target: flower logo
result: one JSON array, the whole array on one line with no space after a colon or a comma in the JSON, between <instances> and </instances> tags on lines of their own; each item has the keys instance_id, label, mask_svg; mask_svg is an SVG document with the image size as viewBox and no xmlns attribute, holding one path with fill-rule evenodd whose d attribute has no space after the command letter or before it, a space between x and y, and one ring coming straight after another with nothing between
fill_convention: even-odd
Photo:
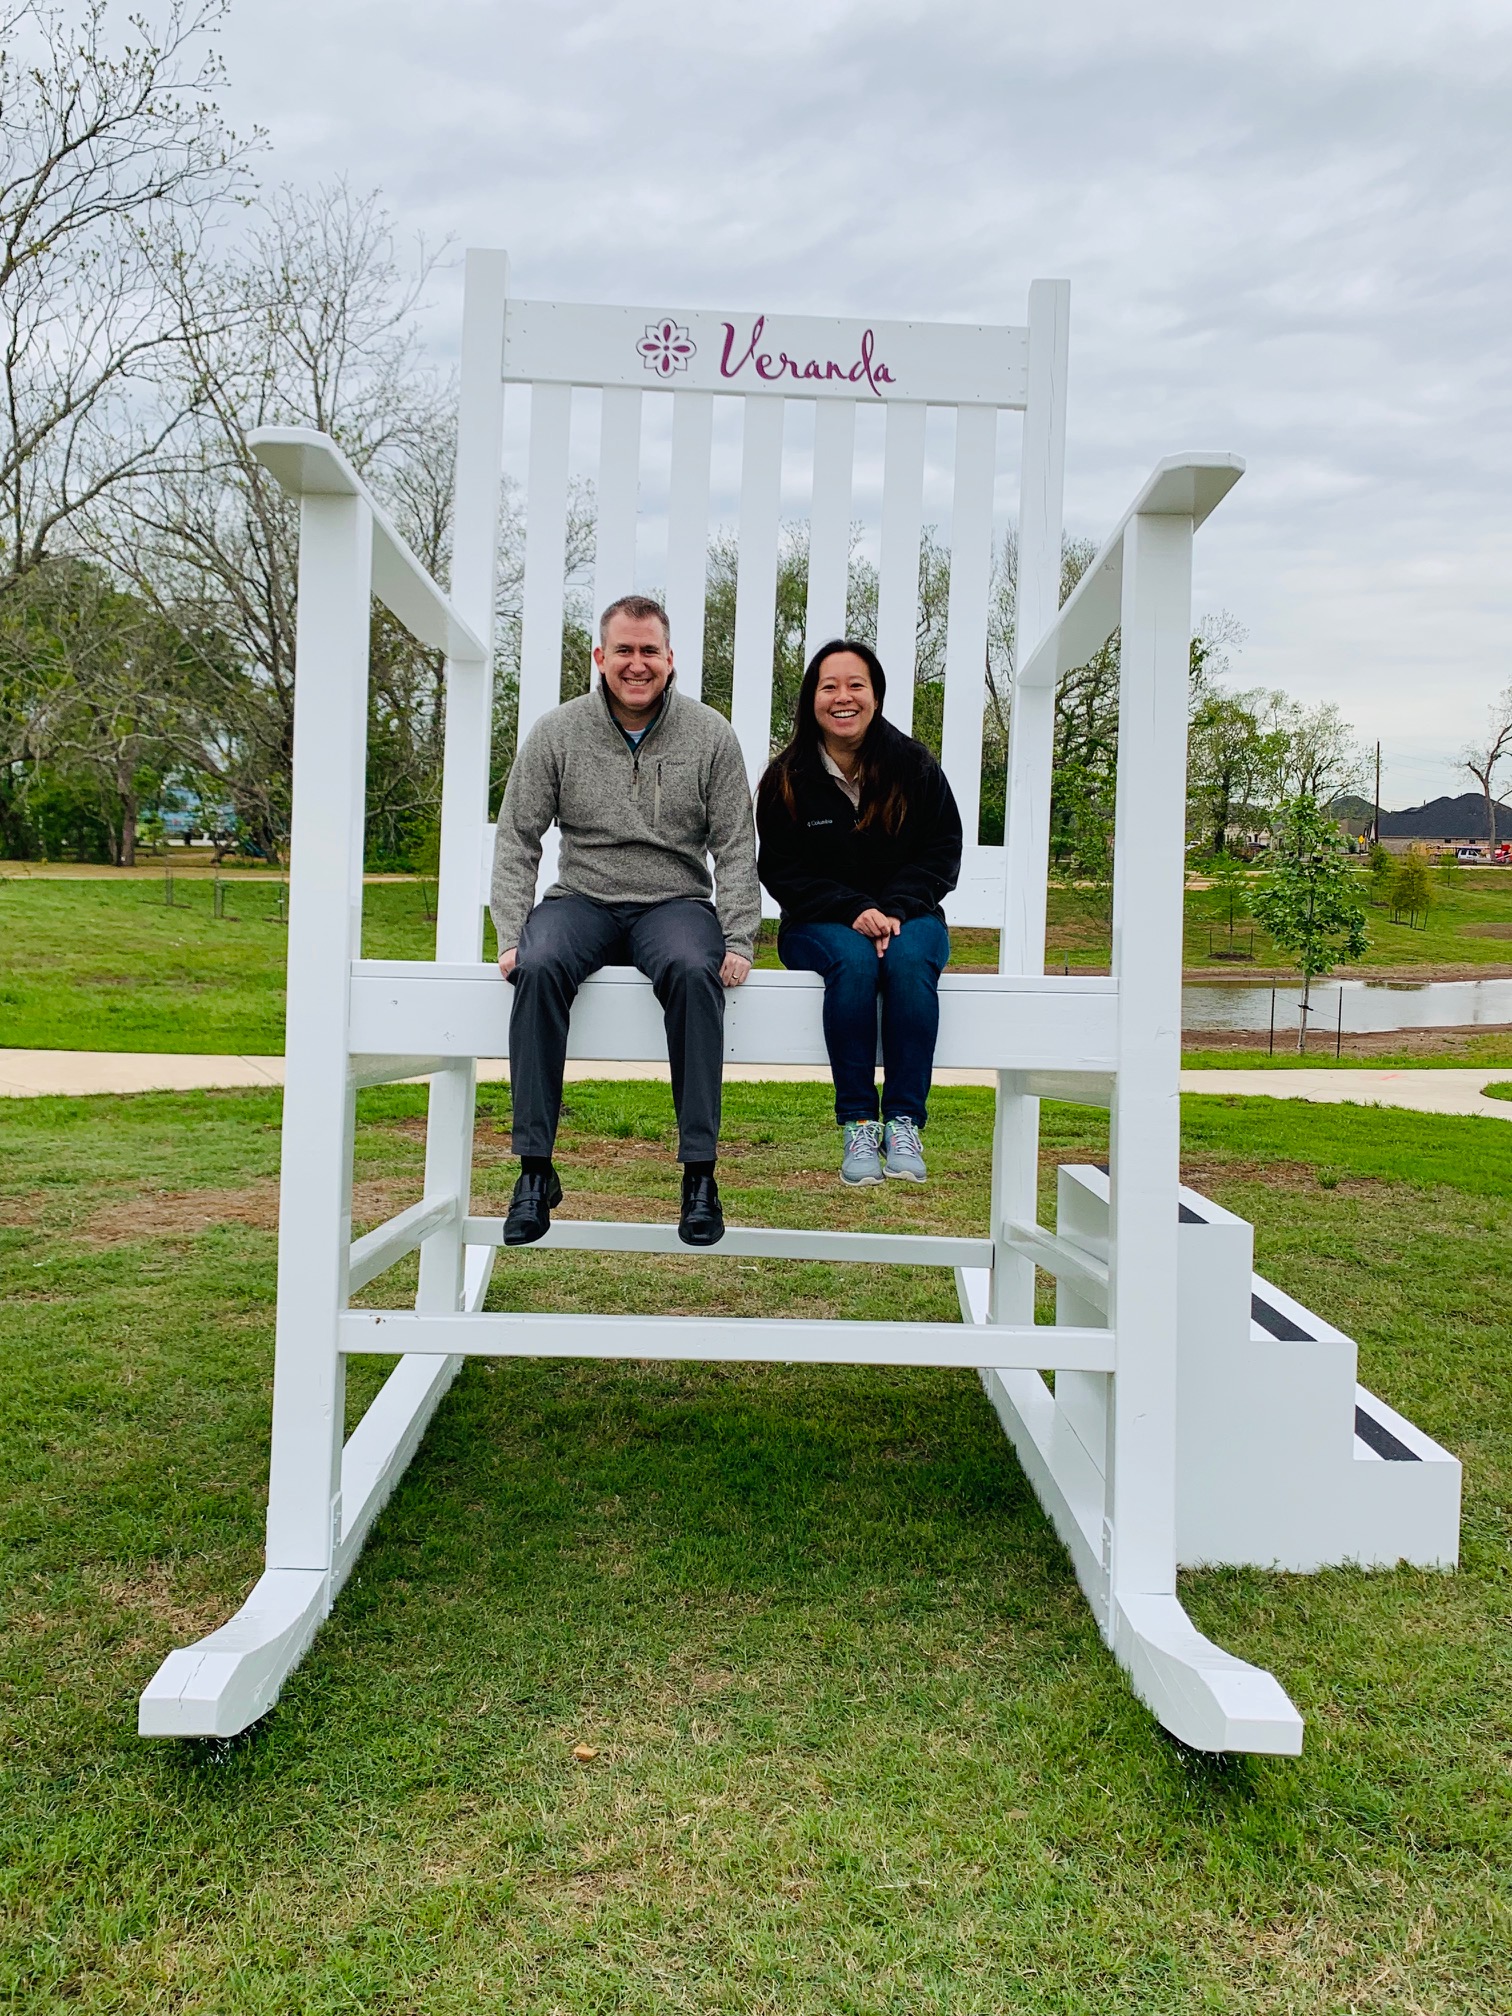
<instances>
[{"instance_id":1,"label":"flower logo","mask_svg":"<svg viewBox=\"0 0 1512 2016\"><path fill-rule=\"evenodd\" d=\"M687 329L668 317L646 326L644 338L635 346L642 358L646 369L653 370L664 379L688 368L688 360L696 354L696 346L689 336Z\"/></svg>"}]
</instances>

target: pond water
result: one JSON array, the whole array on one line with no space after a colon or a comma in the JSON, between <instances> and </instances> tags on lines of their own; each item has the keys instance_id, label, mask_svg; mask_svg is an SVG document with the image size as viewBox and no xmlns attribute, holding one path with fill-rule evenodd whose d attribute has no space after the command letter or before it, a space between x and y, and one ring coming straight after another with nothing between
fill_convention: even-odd
<instances>
[{"instance_id":1,"label":"pond water","mask_svg":"<svg viewBox=\"0 0 1512 2016\"><path fill-rule=\"evenodd\" d=\"M1512 978L1418 983L1322 980L1313 984L1310 1023L1315 1032L1334 1032L1342 1006L1342 1027L1346 1034L1473 1025L1512 1024ZM1183 1027L1189 1030L1267 1031L1271 1019L1272 985L1238 980L1187 982L1183 988ZM1301 987L1290 981L1274 987L1276 1033L1297 1029Z\"/></svg>"}]
</instances>

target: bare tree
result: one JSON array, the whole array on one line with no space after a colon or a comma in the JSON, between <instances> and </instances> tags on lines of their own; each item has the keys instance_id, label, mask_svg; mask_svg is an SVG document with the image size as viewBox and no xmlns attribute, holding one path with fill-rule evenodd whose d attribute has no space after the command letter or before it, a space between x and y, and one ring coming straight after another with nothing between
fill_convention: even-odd
<instances>
[{"instance_id":1,"label":"bare tree","mask_svg":"<svg viewBox=\"0 0 1512 2016\"><path fill-rule=\"evenodd\" d=\"M1459 765L1477 780L1483 793L1489 846L1494 853L1497 843L1495 777L1502 764L1512 752L1512 684L1489 709L1484 735L1476 742L1465 747Z\"/></svg>"},{"instance_id":2,"label":"bare tree","mask_svg":"<svg viewBox=\"0 0 1512 2016\"><path fill-rule=\"evenodd\" d=\"M1335 703L1323 703L1308 709L1278 690L1264 696L1258 710L1261 728L1274 755L1269 791L1272 804L1305 796L1325 808L1342 793L1360 785L1367 771L1364 751Z\"/></svg>"},{"instance_id":3,"label":"bare tree","mask_svg":"<svg viewBox=\"0 0 1512 2016\"><path fill-rule=\"evenodd\" d=\"M175 730L182 756L234 804L244 828L266 854L277 855L287 830L294 699L297 514L246 446L246 432L261 425L304 425L332 434L361 473L390 500L425 561L444 573L449 550L451 391L423 368L413 314L434 261L421 246L414 264L403 263L379 200L338 185L308 193L278 191L247 241L215 270L176 290L182 395L190 414L182 453L162 458L97 519L102 553L148 597L194 635L216 640L201 667L194 705ZM439 670L399 627L379 621L374 637L375 755L439 746Z\"/></svg>"},{"instance_id":4,"label":"bare tree","mask_svg":"<svg viewBox=\"0 0 1512 2016\"><path fill-rule=\"evenodd\" d=\"M109 0L90 0L77 24L37 0L14 0L0 20L0 589L41 563L85 511L151 465L193 401L193 378L175 369L171 396L164 381L182 349L185 334L162 281L175 270L180 300L195 296L189 281L209 221L245 187L246 158L261 136L244 143L226 128L215 101L224 77L211 45L228 0L173 0L157 33L132 16L118 45Z\"/></svg>"}]
</instances>

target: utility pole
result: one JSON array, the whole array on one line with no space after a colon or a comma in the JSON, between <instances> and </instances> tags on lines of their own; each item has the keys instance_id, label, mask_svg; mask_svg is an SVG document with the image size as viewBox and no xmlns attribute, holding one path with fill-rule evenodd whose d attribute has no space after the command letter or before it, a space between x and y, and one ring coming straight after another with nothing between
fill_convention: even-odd
<instances>
[{"instance_id":1,"label":"utility pole","mask_svg":"<svg viewBox=\"0 0 1512 2016\"><path fill-rule=\"evenodd\" d=\"M1379 844L1381 744L1378 738L1375 749L1375 778L1371 840L1373 846Z\"/></svg>"}]
</instances>

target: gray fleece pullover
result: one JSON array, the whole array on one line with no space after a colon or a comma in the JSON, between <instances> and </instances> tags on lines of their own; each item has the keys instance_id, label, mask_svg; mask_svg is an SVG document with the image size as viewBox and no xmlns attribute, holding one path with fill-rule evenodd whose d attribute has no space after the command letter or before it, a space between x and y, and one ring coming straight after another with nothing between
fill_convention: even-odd
<instances>
[{"instance_id":1,"label":"gray fleece pullover","mask_svg":"<svg viewBox=\"0 0 1512 2016\"><path fill-rule=\"evenodd\" d=\"M612 715L602 684L551 711L533 726L511 769L497 824L490 904L501 953L516 945L534 900L543 836L554 821L561 829L559 877L546 896L574 893L607 904L711 897L708 855L714 860L717 913L728 951L750 959L760 911L751 800L739 744L729 723L713 709L677 693L670 682L660 713L633 752Z\"/></svg>"}]
</instances>

